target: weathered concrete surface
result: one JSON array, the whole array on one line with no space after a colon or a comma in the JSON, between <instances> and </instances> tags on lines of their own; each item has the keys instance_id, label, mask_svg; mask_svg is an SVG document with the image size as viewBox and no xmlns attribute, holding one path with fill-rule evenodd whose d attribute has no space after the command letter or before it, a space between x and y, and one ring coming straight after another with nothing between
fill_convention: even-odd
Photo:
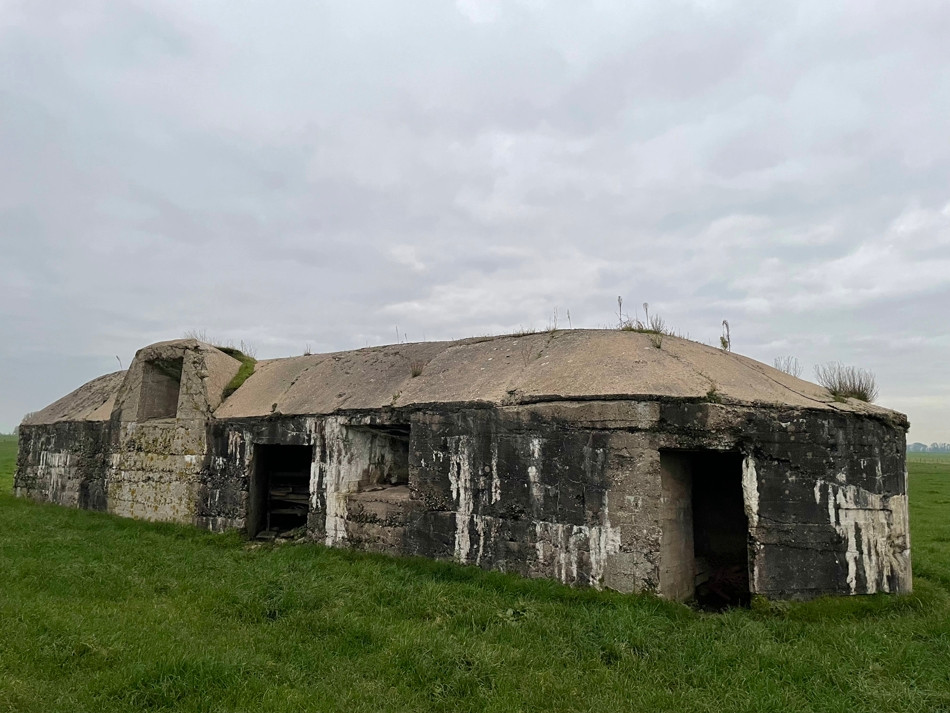
<instances>
[{"instance_id":1,"label":"weathered concrete surface","mask_svg":"<svg viewBox=\"0 0 950 713\"><path fill-rule=\"evenodd\" d=\"M503 405L536 401L649 398L706 399L710 391L722 402L781 405L846 412L888 414L894 413L856 400L838 403L823 389L748 358L684 339L665 337L659 350L652 346L648 335L614 330L572 330L519 336L383 346L333 354L306 356L260 362L255 374L215 412L218 418L262 417L273 413L291 415L324 415L339 411L449 404L481 403Z\"/></svg>"},{"instance_id":2,"label":"weathered concrete surface","mask_svg":"<svg viewBox=\"0 0 950 713\"><path fill-rule=\"evenodd\" d=\"M210 346L194 340L178 340L152 345L138 351L116 398L116 405L112 416L114 441L108 484L109 511L119 515L142 519L192 523L195 517L200 474L205 463L207 448L206 436L207 422L214 407L220 404L223 390L241 366L237 360ZM175 418L139 421L148 363L173 361L181 362L180 384Z\"/></svg>"},{"instance_id":3,"label":"weathered concrete surface","mask_svg":"<svg viewBox=\"0 0 950 713\"><path fill-rule=\"evenodd\" d=\"M581 585L610 587L624 591L654 591L674 599L689 598L695 564L688 556L691 546L684 525L691 504L663 480L660 452L702 451L742 453L734 474L748 517L750 587L755 592L781 598L833 593L910 590L905 499L903 495L902 429L874 418L799 409L773 410L705 403L588 402L463 409L391 409L370 415L250 419L223 423L216 429L214 467L205 475L210 484L205 526L240 526L253 442L314 445L309 528L312 537L329 545L428 556ZM364 438L369 423L411 422L408 486L386 489L371 477L374 446ZM836 473L834 501L830 509L824 474ZM801 467L788 464L791 451L798 451ZM868 520L855 522L858 507ZM227 505L214 510L210 501Z\"/></svg>"},{"instance_id":4,"label":"weathered concrete surface","mask_svg":"<svg viewBox=\"0 0 950 713\"><path fill-rule=\"evenodd\" d=\"M733 567L741 570L747 592L779 598L911 590L902 414L856 402L836 403L823 390L742 357L675 338L664 338L661 350L636 333L581 331L389 347L264 362L237 392L222 403L219 395L240 364L212 347L186 339L141 349L128 372L95 381L37 415L24 429L16 482L19 495L141 518L189 522L215 531L258 528L255 499L267 474L256 450L261 446L308 446L312 451L306 524L308 536L324 544L398 554L415 554L579 585L654 592L673 599L690 599L700 581ZM140 420L148 364L182 363L175 417ZM702 481L706 461L733 490L740 549L735 551L735 533L708 531L718 520L696 493L710 492ZM709 561L710 554L734 557L724 565ZM100 420L105 404L115 404L109 421Z\"/></svg>"},{"instance_id":5,"label":"weathered concrete surface","mask_svg":"<svg viewBox=\"0 0 950 713\"><path fill-rule=\"evenodd\" d=\"M109 464L109 421L64 421L50 424L20 425L19 447L15 486L15 495L35 500L94 510L106 510L106 482Z\"/></svg>"},{"instance_id":6,"label":"weathered concrete surface","mask_svg":"<svg viewBox=\"0 0 950 713\"><path fill-rule=\"evenodd\" d=\"M45 408L29 416L23 421L23 425L43 425L63 422L104 421L109 420L115 401L115 396L126 374L123 370L96 378Z\"/></svg>"},{"instance_id":7,"label":"weathered concrete surface","mask_svg":"<svg viewBox=\"0 0 950 713\"><path fill-rule=\"evenodd\" d=\"M697 571L694 553L692 474L685 459L674 453L668 453L661 456L661 498L660 527L661 533L659 579L659 590L664 596L677 601L687 600L694 595Z\"/></svg>"},{"instance_id":8,"label":"weathered concrete surface","mask_svg":"<svg viewBox=\"0 0 950 713\"><path fill-rule=\"evenodd\" d=\"M419 527L408 533L408 552L537 576L553 577L569 583L599 586L605 574L609 555L619 547L619 533L611 527L607 509L607 434L579 429L559 428L554 424L533 423L530 413L517 409L474 409L453 413L422 412L415 414L410 452L410 485L424 505Z\"/></svg>"},{"instance_id":9,"label":"weathered concrete surface","mask_svg":"<svg viewBox=\"0 0 950 713\"><path fill-rule=\"evenodd\" d=\"M239 362L218 350L192 339L154 344L139 351L128 370L96 379L25 421L16 481L18 493L67 505L105 509L116 514L144 519L193 522L199 476L205 460L207 422L214 408L221 403L223 390L240 366ZM140 421L143 393L147 392L148 364L158 362L181 362L176 409L171 417Z\"/></svg>"}]
</instances>

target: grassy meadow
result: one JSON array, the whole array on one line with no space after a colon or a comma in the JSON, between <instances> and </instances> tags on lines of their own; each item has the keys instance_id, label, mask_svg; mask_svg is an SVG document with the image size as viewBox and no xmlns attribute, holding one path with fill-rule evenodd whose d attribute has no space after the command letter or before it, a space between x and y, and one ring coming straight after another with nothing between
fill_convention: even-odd
<instances>
[{"instance_id":1,"label":"grassy meadow","mask_svg":"<svg viewBox=\"0 0 950 713\"><path fill-rule=\"evenodd\" d=\"M214 535L186 527L145 523L14 499L11 494L16 441L0 436L0 711L400 711L782 711L950 711L950 458L911 463L911 512L915 594L831 599L797 604L758 604L751 609L708 615L650 597L588 591L429 561L394 559L304 545L255 545L235 535Z\"/></svg>"}]
</instances>

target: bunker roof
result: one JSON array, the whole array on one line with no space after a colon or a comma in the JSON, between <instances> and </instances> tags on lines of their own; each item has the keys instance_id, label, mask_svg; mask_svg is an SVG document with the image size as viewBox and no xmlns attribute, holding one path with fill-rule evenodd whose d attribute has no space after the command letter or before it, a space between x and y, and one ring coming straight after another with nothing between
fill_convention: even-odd
<instances>
[{"instance_id":1,"label":"bunker roof","mask_svg":"<svg viewBox=\"0 0 950 713\"><path fill-rule=\"evenodd\" d=\"M340 411L462 403L497 405L565 400L620 399L692 399L751 405L785 406L873 414L907 423L904 415L857 400L836 401L823 387L794 377L749 358L686 339L664 336L660 348L654 347L649 334L616 330L578 330L381 346L350 351L257 361L254 373L213 412L215 417L223 419L284 415L325 415ZM106 420L124 371L98 378L33 416L28 423L48 423L59 420Z\"/></svg>"},{"instance_id":2,"label":"bunker roof","mask_svg":"<svg viewBox=\"0 0 950 713\"><path fill-rule=\"evenodd\" d=\"M126 371L117 371L92 380L38 412L30 415L22 421L26 425L48 424L63 421L102 421L109 420L116 396L125 376Z\"/></svg>"},{"instance_id":3,"label":"bunker roof","mask_svg":"<svg viewBox=\"0 0 950 713\"><path fill-rule=\"evenodd\" d=\"M855 400L838 402L824 389L749 358L686 339L664 336L660 348L654 347L648 334L616 330L568 330L525 335L466 339L458 341L388 345L351 351L262 361L245 384L219 407L214 414L220 418L263 416L272 413L292 415L327 414L342 410L466 402L479 402L497 405L544 401L634 398L709 399L750 404L767 404L876 413L893 413L883 408Z\"/></svg>"}]
</instances>

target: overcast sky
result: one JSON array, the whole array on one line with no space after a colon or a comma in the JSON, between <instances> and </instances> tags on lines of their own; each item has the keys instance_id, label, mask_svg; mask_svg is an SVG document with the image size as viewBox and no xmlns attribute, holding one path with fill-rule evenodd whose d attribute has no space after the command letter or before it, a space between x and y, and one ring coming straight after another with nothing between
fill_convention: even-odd
<instances>
[{"instance_id":1,"label":"overcast sky","mask_svg":"<svg viewBox=\"0 0 950 713\"><path fill-rule=\"evenodd\" d=\"M729 319L734 350L769 363L778 355L795 355L811 379L814 364L835 360L873 370L881 390L879 403L909 414L912 440L950 439L950 2L883 2L648 2L514 1L299 2L82 0L0 0L0 432L95 376L127 366L137 348L193 330L256 346L258 358L365 347L400 340L444 339L548 327L557 308L561 326L614 326L618 294L632 312L643 301L690 338L718 345L721 321Z\"/></svg>"}]
</instances>

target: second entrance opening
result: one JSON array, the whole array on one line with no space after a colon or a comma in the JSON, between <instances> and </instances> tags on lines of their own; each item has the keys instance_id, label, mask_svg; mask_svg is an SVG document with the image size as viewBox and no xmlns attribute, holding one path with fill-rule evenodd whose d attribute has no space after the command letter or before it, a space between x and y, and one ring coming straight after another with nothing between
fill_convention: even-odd
<instances>
[{"instance_id":1,"label":"second entrance opening","mask_svg":"<svg viewBox=\"0 0 950 713\"><path fill-rule=\"evenodd\" d=\"M248 530L250 536L272 538L306 526L309 501L310 476L313 451L312 446L276 445L260 445L255 445L255 467L251 491Z\"/></svg>"}]
</instances>

